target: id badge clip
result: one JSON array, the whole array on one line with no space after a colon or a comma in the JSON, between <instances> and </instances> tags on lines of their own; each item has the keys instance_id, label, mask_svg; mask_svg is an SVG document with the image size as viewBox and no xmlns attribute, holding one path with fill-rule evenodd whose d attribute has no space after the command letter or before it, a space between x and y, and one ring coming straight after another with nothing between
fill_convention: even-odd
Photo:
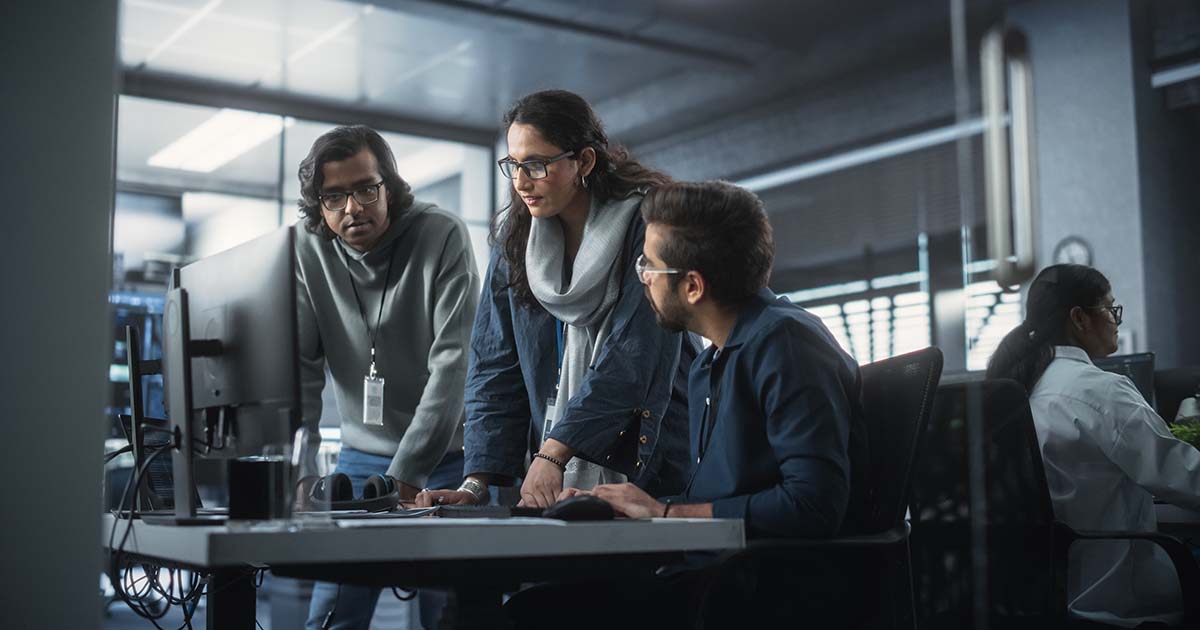
<instances>
[{"instance_id":1,"label":"id badge clip","mask_svg":"<svg viewBox=\"0 0 1200 630\"><path fill-rule=\"evenodd\" d=\"M374 361L369 366L369 373L364 378L363 403L363 422L367 425L383 426L384 389L385 379L377 375Z\"/></svg>"},{"instance_id":2,"label":"id badge clip","mask_svg":"<svg viewBox=\"0 0 1200 630\"><path fill-rule=\"evenodd\" d=\"M553 428L560 418L561 412L558 408L556 399L547 399L545 418L543 425L542 436L541 442L544 444L548 438Z\"/></svg>"}]
</instances>

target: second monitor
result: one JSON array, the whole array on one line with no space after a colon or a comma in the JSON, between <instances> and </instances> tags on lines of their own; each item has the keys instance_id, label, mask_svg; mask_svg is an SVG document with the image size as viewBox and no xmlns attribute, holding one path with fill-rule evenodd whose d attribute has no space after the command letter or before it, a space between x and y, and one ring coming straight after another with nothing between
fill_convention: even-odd
<instances>
[{"instance_id":1,"label":"second monitor","mask_svg":"<svg viewBox=\"0 0 1200 630\"><path fill-rule=\"evenodd\" d=\"M300 396L297 340L294 233L285 226L269 234L178 269L172 289L168 293L163 318L163 366L168 415L175 440L173 471L176 498L175 512L178 523L195 517L195 506L192 500L193 470L192 444L199 444L228 458L270 455L282 458L300 426Z\"/></svg>"}]
</instances>

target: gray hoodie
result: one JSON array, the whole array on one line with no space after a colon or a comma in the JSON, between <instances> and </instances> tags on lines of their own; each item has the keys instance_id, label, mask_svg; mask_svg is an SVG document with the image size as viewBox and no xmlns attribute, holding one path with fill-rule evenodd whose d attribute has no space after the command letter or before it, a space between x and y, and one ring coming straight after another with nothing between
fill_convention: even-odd
<instances>
[{"instance_id":1,"label":"gray hoodie","mask_svg":"<svg viewBox=\"0 0 1200 630\"><path fill-rule=\"evenodd\" d=\"M312 440L317 440L326 362L332 377L344 445L365 452L393 457L386 473L411 486L422 487L445 453L461 449L468 344L479 295L479 281L466 227L458 217L431 204L418 201L394 219L374 249L361 254L338 239L327 240L296 224L298 318L304 423ZM383 426L365 425L362 420L363 382L370 363L370 336L354 294L350 274L354 279L370 329L374 331L390 257L395 257L376 340L376 369L385 380Z\"/></svg>"}]
</instances>

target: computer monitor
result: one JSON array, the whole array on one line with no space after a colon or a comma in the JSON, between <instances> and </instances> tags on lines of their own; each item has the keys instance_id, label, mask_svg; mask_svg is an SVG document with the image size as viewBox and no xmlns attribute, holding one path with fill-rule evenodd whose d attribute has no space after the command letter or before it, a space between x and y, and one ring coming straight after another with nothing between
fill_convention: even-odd
<instances>
[{"instance_id":1,"label":"computer monitor","mask_svg":"<svg viewBox=\"0 0 1200 630\"><path fill-rule=\"evenodd\" d=\"M1147 352L1125 355L1116 355L1094 360L1095 365L1106 371L1124 375L1129 377L1151 407L1155 407L1154 373L1155 369L1154 364L1155 357L1154 353Z\"/></svg>"},{"instance_id":2,"label":"computer monitor","mask_svg":"<svg viewBox=\"0 0 1200 630\"><path fill-rule=\"evenodd\" d=\"M228 458L262 455L266 446L277 445L281 456L300 425L300 395L297 341L294 234L288 226L176 270L172 289L168 291L163 317L163 368L168 417L176 442L172 452L176 521L181 523L195 518L193 452L191 445L198 443L215 456Z\"/></svg>"}]
</instances>

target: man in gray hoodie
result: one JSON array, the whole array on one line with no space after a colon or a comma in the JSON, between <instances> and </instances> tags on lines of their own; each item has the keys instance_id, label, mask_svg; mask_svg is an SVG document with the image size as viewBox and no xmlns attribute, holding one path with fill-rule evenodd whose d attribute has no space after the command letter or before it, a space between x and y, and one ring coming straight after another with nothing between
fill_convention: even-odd
<instances>
[{"instance_id":1,"label":"man in gray hoodie","mask_svg":"<svg viewBox=\"0 0 1200 630\"><path fill-rule=\"evenodd\" d=\"M312 447L316 445L326 367L336 396L342 443L337 470L349 475L356 497L371 474L388 475L399 488L402 499L411 499L423 488L456 489L463 478L462 430L468 342L479 293L479 280L466 227L458 217L434 205L414 200L410 186L398 175L392 151L378 133L364 126L338 127L318 138L299 168L302 222L296 226L297 284L303 412ZM368 628L380 590L318 583L314 588L307 627Z\"/></svg>"}]
</instances>

